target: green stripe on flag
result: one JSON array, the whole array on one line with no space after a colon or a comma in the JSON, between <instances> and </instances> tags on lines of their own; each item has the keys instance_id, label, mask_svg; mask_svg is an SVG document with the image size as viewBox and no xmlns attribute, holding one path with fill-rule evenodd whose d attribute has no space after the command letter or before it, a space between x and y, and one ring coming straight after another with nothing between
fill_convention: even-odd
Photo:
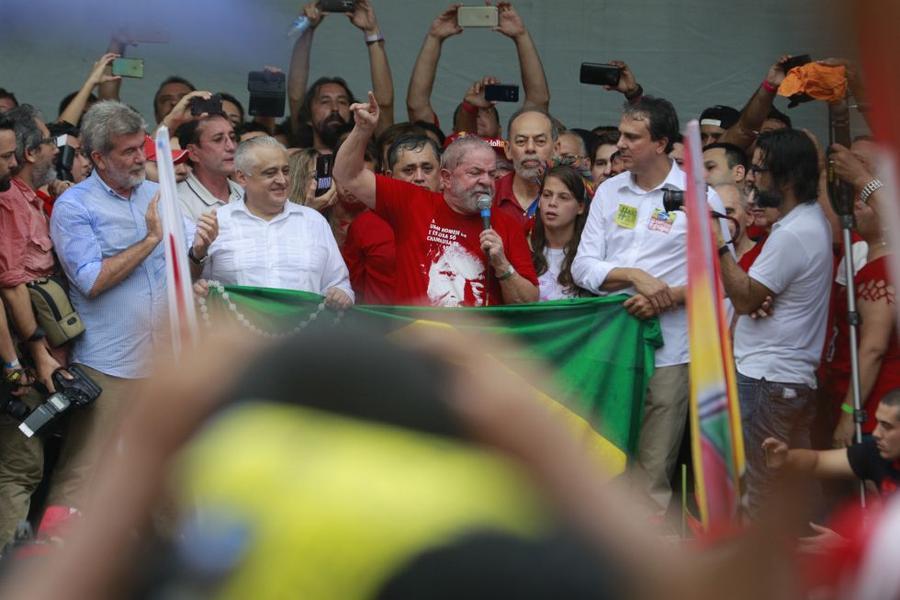
<instances>
[{"instance_id":1,"label":"green stripe on flag","mask_svg":"<svg viewBox=\"0 0 900 600\"><path fill-rule=\"evenodd\" d=\"M358 306L347 312L341 324L358 324L382 329L386 334L420 321L447 322L460 315L487 317L474 326L482 331L509 337L517 343L507 355L496 357L513 371L525 375L531 372L535 359L543 360L553 375L552 385L538 391L547 399L558 403L571 412L571 424L588 423L603 439L594 445L600 448L610 444L631 457L636 449L645 390L653 370L655 349L663 343L657 319L641 321L627 314L622 306L623 295L566 300L526 305L451 309L409 306ZM315 311L322 298L308 293L248 287L227 287L228 298L248 320L265 332L287 332ZM213 289L209 299L210 308L223 303ZM327 312L317 317L327 323L334 320L334 313ZM211 320L221 319L222 311L211 311ZM454 327L466 329L474 325L454 323Z\"/></svg>"}]
</instances>

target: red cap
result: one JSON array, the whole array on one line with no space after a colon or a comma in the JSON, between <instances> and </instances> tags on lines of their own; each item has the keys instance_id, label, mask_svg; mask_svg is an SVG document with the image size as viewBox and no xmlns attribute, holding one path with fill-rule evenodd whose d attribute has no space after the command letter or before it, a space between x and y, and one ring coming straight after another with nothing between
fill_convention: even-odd
<instances>
[{"instance_id":1,"label":"red cap","mask_svg":"<svg viewBox=\"0 0 900 600\"><path fill-rule=\"evenodd\" d=\"M146 159L150 161L156 161L156 148L154 140L149 135L145 137L144 148ZM187 150L181 149L172 149L172 155L173 163L178 164L187 159Z\"/></svg>"},{"instance_id":2,"label":"red cap","mask_svg":"<svg viewBox=\"0 0 900 600\"><path fill-rule=\"evenodd\" d=\"M489 137L491 138L481 137L486 142L493 148L500 158L506 158L505 150L506 148L507 142L501 138ZM446 149L450 144L458 139L469 136L473 136L475 135L464 131L456 132L445 138L444 149Z\"/></svg>"}]
</instances>

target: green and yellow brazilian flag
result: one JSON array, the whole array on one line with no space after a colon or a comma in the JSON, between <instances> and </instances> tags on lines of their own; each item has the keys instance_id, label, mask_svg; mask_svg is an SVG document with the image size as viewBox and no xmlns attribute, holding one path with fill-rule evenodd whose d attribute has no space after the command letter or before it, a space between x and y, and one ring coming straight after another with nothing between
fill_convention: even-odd
<instances>
[{"instance_id":1,"label":"green and yellow brazilian flag","mask_svg":"<svg viewBox=\"0 0 900 600\"><path fill-rule=\"evenodd\" d=\"M514 372L527 376L537 359L543 362L552 374L552 383L536 392L547 404L561 411L573 429L600 458L611 474L621 473L636 448L646 386L653 371L655 350L663 343L657 319L641 321L627 314L622 305L625 296L617 296L565 300L527 305L453 309L405 306L356 306L346 313L336 326L361 325L381 329L389 336L409 327L447 326L461 314L472 313L485 318L472 325L451 325L463 329L475 327L494 335L505 336L514 341L506 355L495 357ZM274 333L288 331L308 317L323 299L318 295L283 290L229 286L226 291L230 300L250 323L262 330ZM208 300L211 322L224 318L238 318L222 308L223 300L213 289ZM317 317L327 323L335 320L336 313L325 311Z\"/></svg>"}]
</instances>

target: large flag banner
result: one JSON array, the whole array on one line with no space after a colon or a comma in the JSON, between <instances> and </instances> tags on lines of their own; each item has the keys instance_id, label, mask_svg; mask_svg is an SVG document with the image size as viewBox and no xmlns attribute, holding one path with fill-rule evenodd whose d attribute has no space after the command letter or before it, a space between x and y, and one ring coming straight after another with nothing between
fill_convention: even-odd
<instances>
[{"instance_id":1,"label":"large flag banner","mask_svg":"<svg viewBox=\"0 0 900 600\"><path fill-rule=\"evenodd\" d=\"M686 299L689 330L692 451L696 486L696 499L704 529L733 522L738 514L740 497L740 479L745 467L740 412L728 324L723 302L724 294L719 272L718 254L713 235L702 170L701 148L698 122L694 120L688 123L685 137L687 182L685 206L691 216L688 220L688 286Z\"/></svg>"},{"instance_id":2,"label":"large flag banner","mask_svg":"<svg viewBox=\"0 0 900 600\"><path fill-rule=\"evenodd\" d=\"M857 106L861 105L868 124L876 141L879 145L880 155L877 175L884 185L881 196L883 200L877 206L881 221L892 250L889 259L893 284L900 282L900 111L900 37L897 33L900 22L900 3L894 1L872 0L859 0L855 2L845 2L846 10L855 17L857 38L861 60L863 80L866 87L865 98L855 98ZM895 309L900 320L900 303L895 303Z\"/></svg>"},{"instance_id":3,"label":"large flag banner","mask_svg":"<svg viewBox=\"0 0 900 600\"><path fill-rule=\"evenodd\" d=\"M653 371L655 350L663 343L657 320L641 321L627 314L622 305L625 296L565 300L538 304L467 309L449 309L421 307L356 306L338 319L336 313L320 308L321 297L303 292L243 287L227 287L224 294L212 284L204 316L213 327L220 320L237 320L253 332L288 332L306 322L315 312L317 325L334 323L338 326L366 326L394 336L409 328L427 326L456 327L463 330L474 328L515 341L505 355L494 357L502 367L526 376L534 370L535 359L549 367L552 381L543 389L536 389L537 396L564 415L573 429L614 475L622 472L636 447L646 385ZM460 314L485 318L459 325L457 318Z\"/></svg>"},{"instance_id":4,"label":"large flag banner","mask_svg":"<svg viewBox=\"0 0 900 600\"><path fill-rule=\"evenodd\" d=\"M170 328L174 354L179 357L183 344L194 345L197 333L197 321L192 292L191 275L185 250L187 246L184 236L184 227L182 214L179 207L168 128L162 125L157 132L155 141L160 184L159 213L162 225L167 275L167 290Z\"/></svg>"}]
</instances>

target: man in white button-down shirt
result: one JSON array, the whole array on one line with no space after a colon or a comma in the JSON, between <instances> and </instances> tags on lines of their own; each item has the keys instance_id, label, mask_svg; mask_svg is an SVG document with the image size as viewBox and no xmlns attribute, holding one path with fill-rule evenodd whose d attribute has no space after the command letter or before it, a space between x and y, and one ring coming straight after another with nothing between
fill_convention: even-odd
<instances>
[{"instance_id":1,"label":"man in white button-down shirt","mask_svg":"<svg viewBox=\"0 0 900 600\"><path fill-rule=\"evenodd\" d=\"M236 178L246 191L243 199L231 202L217 211L219 222L219 236L210 248L203 272L206 279L216 280L226 285L254 286L305 291L326 296L326 304L333 308L345 309L351 307L354 298L347 269L328 223L316 210L287 201L289 178L288 155L284 147L272 137L262 136L241 143L235 156Z\"/></svg>"},{"instance_id":2,"label":"man in white button-down shirt","mask_svg":"<svg viewBox=\"0 0 900 600\"><path fill-rule=\"evenodd\" d=\"M683 435L688 407L688 338L683 286L687 283L686 256L686 214L681 211L666 212L663 203L664 189L684 190L685 174L668 156L679 130L675 109L668 101L645 96L626 107L621 120L618 150L627 171L603 182L596 193L572 268L576 284L595 293L623 292L631 295L624 307L641 320L659 315L664 344L656 353L656 368L648 386L638 447L638 463L647 478L647 491L663 510L671 498L670 479ZM715 193L710 193L710 203L715 210L725 213Z\"/></svg>"}]
</instances>

